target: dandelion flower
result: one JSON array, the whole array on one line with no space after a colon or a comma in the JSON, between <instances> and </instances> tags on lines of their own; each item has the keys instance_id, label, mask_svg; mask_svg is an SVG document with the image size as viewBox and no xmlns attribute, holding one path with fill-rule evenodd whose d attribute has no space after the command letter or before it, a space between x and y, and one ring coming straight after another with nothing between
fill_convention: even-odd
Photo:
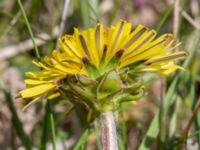
<instances>
[{"instance_id":1,"label":"dandelion flower","mask_svg":"<svg viewBox=\"0 0 200 150\"><path fill-rule=\"evenodd\" d=\"M186 55L185 52L176 52L172 53L172 51L177 45L173 46L174 39L172 34L165 34L159 37L156 37L156 31L148 29L148 28L142 25L138 25L135 29L132 29L132 24L123 20L119 20L116 25L113 25L108 28L99 23L95 28L90 28L86 30L80 31L75 27L73 35L64 35L59 40L59 47L60 51L54 50L53 51L50 56L44 57L43 61L38 62L34 61L32 62L41 69L36 72L26 72L27 79L25 81L27 88L20 92L20 96L24 99L32 99L28 106L34 102L42 98L46 98L50 99L59 96L62 92L73 103L84 103L97 112L106 111L113 108L113 100L117 107L120 102L134 100L138 95L141 95L140 90L142 86L132 76L137 76L144 72L153 72L165 75L167 75L182 67L175 64L174 61Z\"/></svg>"}]
</instances>

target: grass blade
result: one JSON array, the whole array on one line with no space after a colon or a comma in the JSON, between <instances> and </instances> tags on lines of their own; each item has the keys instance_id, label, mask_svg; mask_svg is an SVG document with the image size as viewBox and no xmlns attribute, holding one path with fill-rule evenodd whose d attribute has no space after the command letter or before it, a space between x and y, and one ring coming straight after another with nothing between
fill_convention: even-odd
<instances>
[{"instance_id":1,"label":"grass blade","mask_svg":"<svg viewBox=\"0 0 200 150\"><path fill-rule=\"evenodd\" d=\"M74 150L78 150L82 149L88 138L90 133L89 134L89 129L86 129L82 135L81 136L77 143L75 145L73 149Z\"/></svg>"},{"instance_id":2,"label":"grass blade","mask_svg":"<svg viewBox=\"0 0 200 150\"><path fill-rule=\"evenodd\" d=\"M50 122L51 134L52 138L53 150L56 150L56 141L55 130L54 119L52 110L51 105L51 103L48 99L47 104L47 105L49 112L48 113L50 118Z\"/></svg>"},{"instance_id":3,"label":"grass blade","mask_svg":"<svg viewBox=\"0 0 200 150\"><path fill-rule=\"evenodd\" d=\"M40 146L40 150L46 150L46 145L48 138L49 133L48 135L49 128L51 131L52 140L53 150L56 150L56 138L55 131L54 120L52 111L51 106L50 100L49 102L48 100L45 107L45 111L44 122L43 129L42 133Z\"/></svg>"},{"instance_id":4,"label":"grass blade","mask_svg":"<svg viewBox=\"0 0 200 150\"><path fill-rule=\"evenodd\" d=\"M35 42L32 30L31 31L31 27L27 17L25 11L21 2L21 0L17 0L19 6L23 16L26 23L27 28L31 38L32 42L34 46L35 52L38 59L40 59L40 56L39 51Z\"/></svg>"},{"instance_id":5,"label":"grass blade","mask_svg":"<svg viewBox=\"0 0 200 150\"><path fill-rule=\"evenodd\" d=\"M156 30L158 33L168 18L172 13L173 11L173 6L175 5L170 5L164 14L161 18L161 19L156 29Z\"/></svg>"},{"instance_id":6,"label":"grass blade","mask_svg":"<svg viewBox=\"0 0 200 150\"><path fill-rule=\"evenodd\" d=\"M18 116L15 108L13 102L11 94L6 90L4 88L4 92L8 106L12 114L12 122L21 140L21 141L23 144L26 150L31 150L31 145L30 141L28 137L24 131L22 125L22 124Z\"/></svg>"},{"instance_id":7,"label":"grass blade","mask_svg":"<svg viewBox=\"0 0 200 150\"><path fill-rule=\"evenodd\" d=\"M46 103L45 110L44 123L42 133L40 146L40 150L46 150L46 145L48 138L49 123L50 119L48 111L49 113L49 110L50 112L49 107Z\"/></svg>"},{"instance_id":8,"label":"grass blade","mask_svg":"<svg viewBox=\"0 0 200 150\"><path fill-rule=\"evenodd\" d=\"M79 0L80 5L78 6L80 6L82 21L83 21L83 25L86 29L87 28L91 26L91 24L90 20L89 15L90 17L89 10L88 2L89 4L88 0Z\"/></svg>"}]
</instances>

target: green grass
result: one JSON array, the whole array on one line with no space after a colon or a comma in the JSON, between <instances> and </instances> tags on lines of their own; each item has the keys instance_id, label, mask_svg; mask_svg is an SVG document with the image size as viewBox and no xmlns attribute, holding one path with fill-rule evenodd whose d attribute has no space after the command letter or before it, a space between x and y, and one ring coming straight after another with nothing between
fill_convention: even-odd
<instances>
[{"instance_id":1,"label":"green grass","mask_svg":"<svg viewBox=\"0 0 200 150\"><path fill-rule=\"evenodd\" d=\"M40 54L34 39L34 37L30 24L26 15L25 11L21 2L21 0L17 0L19 6L21 10L23 16L26 23L27 28L31 38L32 42L34 46L35 52L38 59L40 59Z\"/></svg>"},{"instance_id":2,"label":"green grass","mask_svg":"<svg viewBox=\"0 0 200 150\"><path fill-rule=\"evenodd\" d=\"M14 105L13 102L12 96L11 96L10 92L5 89L4 88L4 93L7 103L8 106L12 114L12 123L14 126L14 128L17 132L21 140L21 141L26 149L27 150L31 150L31 146L32 148L31 142L29 138L26 134L22 127L23 127L22 124L22 123L19 118Z\"/></svg>"}]
</instances>

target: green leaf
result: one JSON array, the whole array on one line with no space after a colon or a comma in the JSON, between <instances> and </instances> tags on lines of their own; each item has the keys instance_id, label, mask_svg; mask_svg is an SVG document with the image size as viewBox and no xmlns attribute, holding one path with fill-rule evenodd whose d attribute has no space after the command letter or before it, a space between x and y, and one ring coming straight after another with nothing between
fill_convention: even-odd
<instances>
[{"instance_id":1,"label":"green leaf","mask_svg":"<svg viewBox=\"0 0 200 150\"><path fill-rule=\"evenodd\" d=\"M113 71L108 72L103 78L100 83L97 90L98 98L98 99L102 99L115 92L120 90L122 87L122 82L119 75L118 74L115 70L111 70Z\"/></svg>"},{"instance_id":2,"label":"green leaf","mask_svg":"<svg viewBox=\"0 0 200 150\"><path fill-rule=\"evenodd\" d=\"M173 11L174 5L172 5L174 4L170 5L164 14L161 18L158 25L156 29L157 32L159 32L161 28L169 17L172 13Z\"/></svg>"},{"instance_id":3,"label":"green leaf","mask_svg":"<svg viewBox=\"0 0 200 150\"><path fill-rule=\"evenodd\" d=\"M85 66L90 77L94 79L98 77L100 75L99 71L96 67L96 66L90 63L88 58L87 57L83 57L82 60L85 65Z\"/></svg>"},{"instance_id":4,"label":"green leaf","mask_svg":"<svg viewBox=\"0 0 200 150\"><path fill-rule=\"evenodd\" d=\"M91 92L91 90L86 87L79 85L70 79L68 81L69 86L73 89L71 90L73 90L79 94L84 100L88 102L88 101L92 101L91 102L96 98L93 92Z\"/></svg>"},{"instance_id":5,"label":"green leaf","mask_svg":"<svg viewBox=\"0 0 200 150\"><path fill-rule=\"evenodd\" d=\"M16 130L21 140L21 141L26 149L27 150L31 150L31 143L28 137L24 131L23 128L22 124L18 116L14 105L13 102L10 92L8 92L8 91L4 89L4 91L3 89L5 95L8 106L12 114L12 123L14 126L14 127Z\"/></svg>"},{"instance_id":6,"label":"green leaf","mask_svg":"<svg viewBox=\"0 0 200 150\"><path fill-rule=\"evenodd\" d=\"M97 81L92 79L85 75L77 74L75 75L77 79L82 85L87 86L92 85L96 83L97 83Z\"/></svg>"},{"instance_id":7,"label":"green leaf","mask_svg":"<svg viewBox=\"0 0 200 150\"><path fill-rule=\"evenodd\" d=\"M48 111L50 119L50 124L51 134L52 138L53 150L56 150L56 142L55 127L54 118L51 106L51 101L49 100L47 100L47 107L50 107L48 108L49 112Z\"/></svg>"},{"instance_id":8,"label":"green leaf","mask_svg":"<svg viewBox=\"0 0 200 150\"><path fill-rule=\"evenodd\" d=\"M88 138L90 134L89 129L86 129L82 135L81 136L77 143L75 145L73 149L74 150L78 150L82 149L84 145L87 141Z\"/></svg>"},{"instance_id":9,"label":"green leaf","mask_svg":"<svg viewBox=\"0 0 200 150\"><path fill-rule=\"evenodd\" d=\"M49 111L50 111L48 106L46 103L45 110L44 122L42 123L44 123L43 126L42 133L41 137L40 150L46 150L46 145L48 138L49 123L50 121Z\"/></svg>"},{"instance_id":10,"label":"green leaf","mask_svg":"<svg viewBox=\"0 0 200 150\"><path fill-rule=\"evenodd\" d=\"M109 62L106 67L106 71L108 71L114 68L117 68L115 67L119 64L121 56L123 55L124 51L124 49L122 49L118 51Z\"/></svg>"}]
</instances>

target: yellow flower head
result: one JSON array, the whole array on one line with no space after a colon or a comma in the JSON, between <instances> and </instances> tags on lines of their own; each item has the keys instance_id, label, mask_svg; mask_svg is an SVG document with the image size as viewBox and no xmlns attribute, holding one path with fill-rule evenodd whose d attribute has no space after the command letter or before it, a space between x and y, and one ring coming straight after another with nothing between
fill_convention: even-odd
<instances>
[{"instance_id":1,"label":"yellow flower head","mask_svg":"<svg viewBox=\"0 0 200 150\"><path fill-rule=\"evenodd\" d=\"M118 72L128 68L130 73L137 74L143 72L156 72L162 74L168 74L182 67L173 64L175 59L185 56L185 52L178 52L172 53L171 50L175 48L172 45L174 40L172 34L165 34L156 38L156 31L150 30L146 27L142 25L138 25L135 29L132 29L132 24L123 20L119 20L116 25L106 28L101 24L97 24L96 28L90 28L81 32L75 27L73 35L65 35L59 39L59 47L60 51L54 50L51 55L44 57L44 62L38 62L34 61L32 62L42 70L39 71L26 73L28 79L24 80L27 88L20 92L21 97L24 99L33 99L30 104L44 97L52 98L60 95L59 88L62 87L63 83L67 76L82 75L86 78L94 80L103 76L108 72L115 69Z\"/></svg>"}]
</instances>

